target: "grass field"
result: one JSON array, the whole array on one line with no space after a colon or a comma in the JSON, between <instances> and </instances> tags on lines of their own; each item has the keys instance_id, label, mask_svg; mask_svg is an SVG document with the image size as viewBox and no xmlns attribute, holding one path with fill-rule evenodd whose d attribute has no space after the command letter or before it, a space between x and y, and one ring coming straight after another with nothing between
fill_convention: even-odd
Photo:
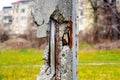
<instances>
[{"instance_id":1,"label":"grass field","mask_svg":"<svg viewBox=\"0 0 120 80\"><path fill-rule=\"evenodd\" d=\"M78 55L79 61L79 68L78 66L79 72L79 80L120 80L120 50L99 50L101 51L97 50L87 51L81 50L79 53L79 57Z\"/></svg>"},{"instance_id":2,"label":"grass field","mask_svg":"<svg viewBox=\"0 0 120 80\"><path fill-rule=\"evenodd\" d=\"M79 80L120 80L120 61L120 50L108 50L110 51L104 50L99 50L101 51L94 50L90 51L80 50L79 53L78 57L79 59L78 70L79 70L78 74L79 76ZM27 49L29 50L14 50L0 51L0 80L36 80L36 78L39 73L41 65L43 65L44 61L42 58L42 55L43 51L31 49Z\"/></svg>"},{"instance_id":3,"label":"grass field","mask_svg":"<svg viewBox=\"0 0 120 80\"><path fill-rule=\"evenodd\" d=\"M32 49L27 49L29 50L14 50L0 51L0 80L36 80L37 75L39 74L40 68L41 66L44 62L42 58L42 55L43 51L36 50Z\"/></svg>"}]
</instances>

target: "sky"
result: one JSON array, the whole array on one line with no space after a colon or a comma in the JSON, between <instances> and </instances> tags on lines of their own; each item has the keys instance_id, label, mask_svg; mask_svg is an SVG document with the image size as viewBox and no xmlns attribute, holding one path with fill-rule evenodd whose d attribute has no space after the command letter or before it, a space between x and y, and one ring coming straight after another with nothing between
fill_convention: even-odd
<instances>
[{"instance_id":1,"label":"sky","mask_svg":"<svg viewBox=\"0 0 120 80\"><path fill-rule=\"evenodd\" d=\"M12 2L18 1L16 0L0 0L0 10L5 6L10 6Z\"/></svg>"}]
</instances>

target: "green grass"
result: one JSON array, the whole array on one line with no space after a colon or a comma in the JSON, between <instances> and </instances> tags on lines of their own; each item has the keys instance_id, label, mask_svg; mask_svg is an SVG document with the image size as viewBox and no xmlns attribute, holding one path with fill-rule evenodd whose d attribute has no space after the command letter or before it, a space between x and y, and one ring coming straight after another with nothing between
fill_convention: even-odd
<instances>
[{"instance_id":1,"label":"green grass","mask_svg":"<svg viewBox=\"0 0 120 80\"><path fill-rule=\"evenodd\" d=\"M80 58L79 62L120 62L120 49L116 50L87 50L89 51L81 50L79 52L79 60Z\"/></svg>"},{"instance_id":2,"label":"green grass","mask_svg":"<svg viewBox=\"0 0 120 80\"><path fill-rule=\"evenodd\" d=\"M78 55L79 61L78 67L79 73L78 71L79 80L120 80L120 76L119 78L120 72L120 49L116 50L94 50L90 51L80 50ZM39 50L32 49L28 49L26 50L14 50L0 51L0 80L36 80L36 78L39 73L41 65L45 64L44 63L44 61L42 57L43 55L42 56L43 51ZM101 64L101 63L105 63L106 64ZM94 63L96 64L91 64ZM108 64L111 63L113 64Z\"/></svg>"},{"instance_id":3,"label":"green grass","mask_svg":"<svg viewBox=\"0 0 120 80\"><path fill-rule=\"evenodd\" d=\"M31 49L27 49L29 50L14 50L0 51L0 80L36 80L36 78L39 73L41 65L43 65L44 62L42 56L43 51Z\"/></svg>"},{"instance_id":4,"label":"green grass","mask_svg":"<svg viewBox=\"0 0 120 80\"><path fill-rule=\"evenodd\" d=\"M36 67L28 66L30 67L20 66L13 66L11 67L7 66L9 67L4 67L0 68L0 80L36 80L37 75L38 75L40 70L40 66Z\"/></svg>"},{"instance_id":5,"label":"green grass","mask_svg":"<svg viewBox=\"0 0 120 80\"><path fill-rule=\"evenodd\" d=\"M80 49L78 57L79 59L79 64L78 68L79 72L77 73L79 73L78 77L79 75L79 80L120 80L120 49L116 50L93 50L89 51L81 50Z\"/></svg>"},{"instance_id":6,"label":"green grass","mask_svg":"<svg viewBox=\"0 0 120 80\"><path fill-rule=\"evenodd\" d=\"M79 48L80 50L88 47L92 47L90 45L83 43L79 43Z\"/></svg>"},{"instance_id":7,"label":"green grass","mask_svg":"<svg viewBox=\"0 0 120 80\"><path fill-rule=\"evenodd\" d=\"M79 73L78 77L79 75L79 80L120 80L120 68L119 70L120 66L120 65L98 65L100 66L96 65L80 65L79 68Z\"/></svg>"}]
</instances>

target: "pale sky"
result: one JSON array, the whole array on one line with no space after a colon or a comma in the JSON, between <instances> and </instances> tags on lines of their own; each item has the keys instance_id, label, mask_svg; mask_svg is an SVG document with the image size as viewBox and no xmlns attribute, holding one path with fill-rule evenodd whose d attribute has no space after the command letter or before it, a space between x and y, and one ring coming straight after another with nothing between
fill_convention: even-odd
<instances>
[{"instance_id":1,"label":"pale sky","mask_svg":"<svg viewBox=\"0 0 120 80\"><path fill-rule=\"evenodd\" d=\"M0 0L0 10L5 6L10 6L12 2L18 1L16 0Z\"/></svg>"}]
</instances>

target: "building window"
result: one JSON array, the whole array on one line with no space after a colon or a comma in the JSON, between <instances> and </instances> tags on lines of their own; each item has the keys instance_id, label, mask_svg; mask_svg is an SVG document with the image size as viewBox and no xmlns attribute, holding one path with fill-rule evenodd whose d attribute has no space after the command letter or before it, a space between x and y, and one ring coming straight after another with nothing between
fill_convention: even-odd
<instances>
[{"instance_id":1,"label":"building window","mask_svg":"<svg viewBox=\"0 0 120 80\"><path fill-rule=\"evenodd\" d=\"M9 19L9 22L12 22L12 19Z\"/></svg>"},{"instance_id":2,"label":"building window","mask_svg":"<svg viewBox=\"0 0 120 80\"><path fill-rule=\"evenodd\" d=\"M82 17L84 14L84 9L82 1L80 4L80 10L79 8L80 14Z\"/></svg>"},{"instance_id":3,"label":"building window","mask_svg":"<svg viewBox=\"0 0 120 80\"><path fill-rule=\"evenodd\" d=\"M19 4L16 4L12 7L16 8L19 8Z\"/></svg>"},{"instance_id":4,"label":"building window","mask_svg":"<svg viewBox=\"0 0 120 80\"><path fill-rule=\"evenodd\" d=\"M4 18L4 20L7 20L8 19L5 15Z\"/></svg>"},{"instance_id":5,"label":"building window","mask_svg":"<svg viewBox=\"0 0 120 80\"><path fill-rule=\"evenodd\" d=\"M26 20L26 16L22 16L21 19L22 20Z\"/></svg>"},{"instance_id":6,"label":"building window","mask_svg":"<svg viewBox=\"0 0 120 80\"><path fill-rule=\"evenodd\" d=\"M8 10L4 10L4 13L8 13Z\"/></svg>"},{"instance_id":7,"label":"building window","mask_svg":"<svg viewBox=\"0 0 120 80\"><path fill-rule=\"evenodd\" d=\"M23 9L22 8L21 13L25 13L25 9Z\"/></svg>"}]
</instances>

